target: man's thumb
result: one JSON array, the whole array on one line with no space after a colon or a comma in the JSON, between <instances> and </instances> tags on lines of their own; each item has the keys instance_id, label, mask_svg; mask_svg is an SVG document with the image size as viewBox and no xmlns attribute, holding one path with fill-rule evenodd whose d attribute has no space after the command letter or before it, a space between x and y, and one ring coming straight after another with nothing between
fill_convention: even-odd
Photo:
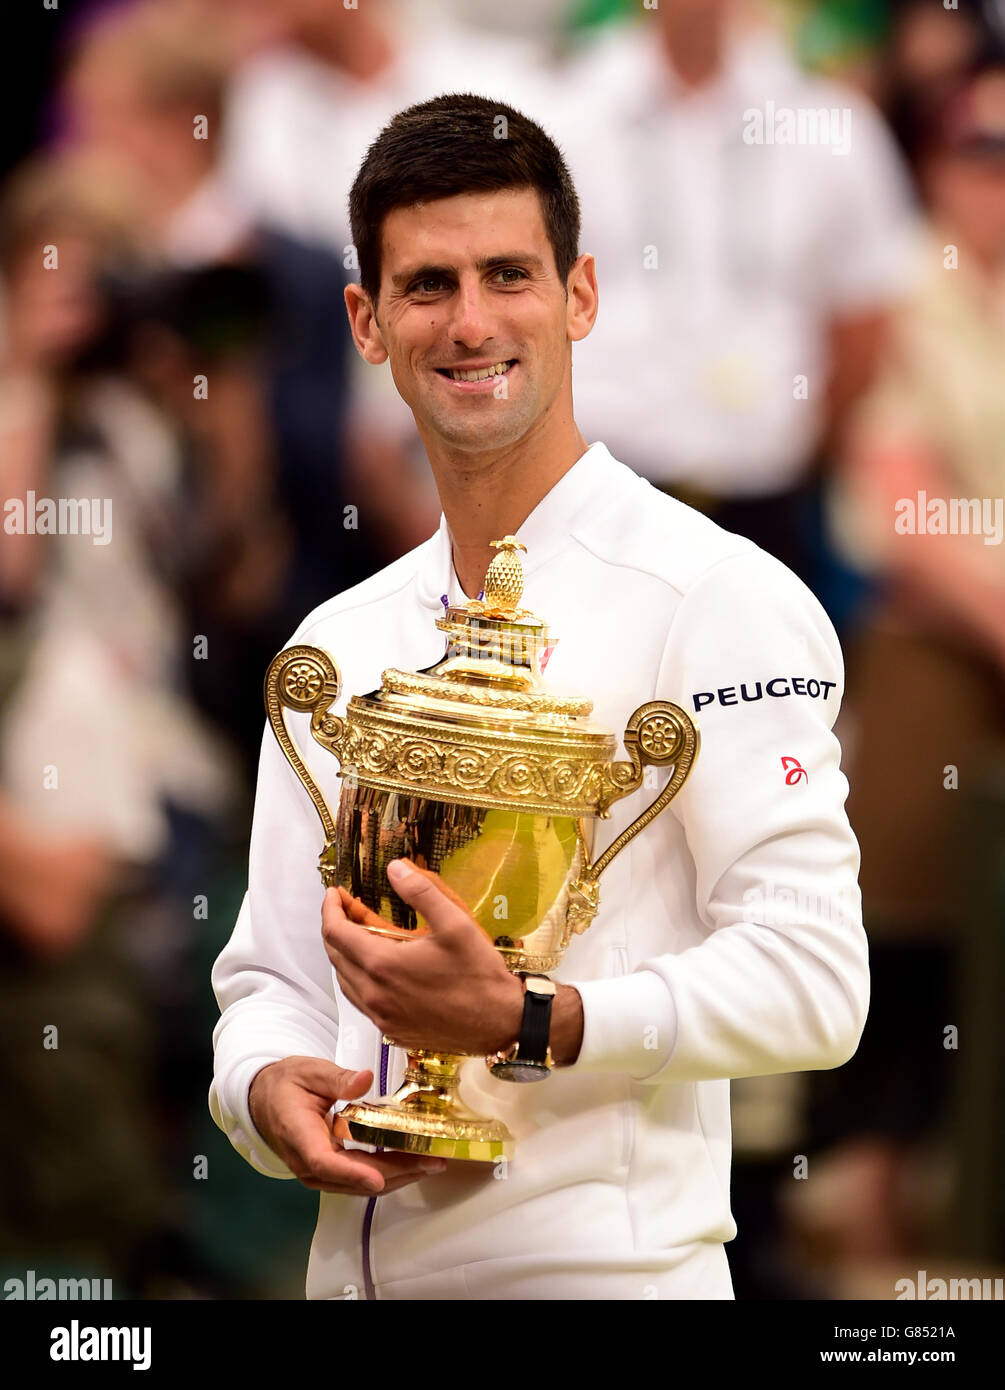
<instances>
[{"instance_id":1,"label":"man's thumb","mask_svg":"<svg viewBox=\"0 0 1005 1390\"><path fill-rule=\"evenodd\" d=\"M410 861L400 859L391 861L387 867L388 878L398 895L411 906L418 906L431 927L446 925L456 917L456 912L451 913L451 907L467 918L471 917L470 909L456 891L450 887L432 870L421 868Z\"/></svg>"},{"instance_id":2,"label":"man's thumb","mask_svg":"<svg viewBox=\"0 0 1005 1390\"><path fill-rule=\"evenodd\" d=\"M330 1064L326 1093L335 1099L354 1099L363 1095L373 1083L373 1073L369 1070L361 1070L355 1071Z\"/></svg>"}]
</instances>

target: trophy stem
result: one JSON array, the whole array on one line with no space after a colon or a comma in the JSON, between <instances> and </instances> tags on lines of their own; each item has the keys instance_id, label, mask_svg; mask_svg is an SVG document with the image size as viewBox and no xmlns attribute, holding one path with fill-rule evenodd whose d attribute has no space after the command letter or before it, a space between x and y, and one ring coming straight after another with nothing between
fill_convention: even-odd
<instances>
[{"instance_id":1,"label":"trophy stem","mask_svg":"<svg viewBox=\"0 0 1005 1390\"><path fill-rule=\"evenodd\" d=\"M504 1123L478 1116L461 1101L458 1090L463 1055L409 1049L404 1082L386 1103L352 1102L341 1113L354 1140L383 1148L437 1157L493 1162L513 1157L513 1140Z\"/></svg>"}]
</instances>

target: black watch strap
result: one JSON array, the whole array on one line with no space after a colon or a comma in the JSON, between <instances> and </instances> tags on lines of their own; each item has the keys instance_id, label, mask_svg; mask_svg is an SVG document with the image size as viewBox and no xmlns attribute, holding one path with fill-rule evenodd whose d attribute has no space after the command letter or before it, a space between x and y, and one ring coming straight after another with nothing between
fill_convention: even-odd
<instances>
[{"instance_id":1,"label":"black watch strap","mask_svg":"<svg viewBox=\"0 0 1005 1390\"><path fill-rule=\"evenodd\" d=\"M519 1059L523 1061L544 1064L547 1058L549 1044L553 994L536 993L533 989L525 987L524 1009L519 1041ZM549 977L527 972L517 972L524 981L531 979Z\"/></svg>"}]
</instances>

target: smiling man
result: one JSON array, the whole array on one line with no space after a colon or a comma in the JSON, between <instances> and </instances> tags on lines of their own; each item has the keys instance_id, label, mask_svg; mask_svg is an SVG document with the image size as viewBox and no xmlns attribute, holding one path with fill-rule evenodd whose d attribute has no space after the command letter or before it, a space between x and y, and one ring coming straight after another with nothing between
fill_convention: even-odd
<instances>
[{"instance_id":1,"label":"smiling man","mask_svg":"<svg viewBox=\"0 0 1005 1390\"><path fill-rule=\"evenodd\" d=\"M246 901L212 977L220 1009L210 1110L237 1150L262 1174L299 1180L322 1194L306 1284L309 1298L450 1299L732 1298L725 1244L737 1233L730 1207L729 1078L839 1066L855 1052L868 1008L868 961L857 882L859 850L846 818L839 746L831 731L844 685L840 649L828 618L808 590L776 560L654 488L578 431L572 408L572 344L589 333L599 305L593 257L579 251L579 203L560 152L540 127L504 104L454 94L400 112L368 150L349 203L361 280L345 293L356 346L369 364L389 363L395 386L414 414L443 505L438 533L386 569L314 611L290 639L329 649L344 671L338 714L352 695L377 688L383 668L424 669L443 655L436 614L481 589L496 538L516 533L527 547L525 601L561 635L547 672L553 687L593 698L596 720L617 731L644 701L665 697L701 714L702 750L686 788L605 873L599 915L555 970L549 1041L554 1065L538 1085L513 1085L490 1074L481 1058L521 1039L532 1002L467 912L428 875L391 867L395 890L431 923L430 934L403 947L360 931L361 908L340 889L322 895L316 865L322 839L312 806L268 729L263 746ZM344 1148L337 1103L394 1091L405 1069L401 1043L466 1052L461 1091L475 1110L502 1118L517 1142L514 1162L497 1166ZM611 841L654 799L653 784L616 803L605 826ZM331 805L339 798L338 764L326 757L311 766ZM632 363L612 362L631 393Z\"/></svg>"}]
</instances>

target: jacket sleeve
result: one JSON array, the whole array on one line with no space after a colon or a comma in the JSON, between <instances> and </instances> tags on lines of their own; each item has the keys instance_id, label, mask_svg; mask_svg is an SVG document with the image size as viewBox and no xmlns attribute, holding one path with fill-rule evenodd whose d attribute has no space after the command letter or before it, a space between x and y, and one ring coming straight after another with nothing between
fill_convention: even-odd
<instances>
[{"instance_id":1,"label":"jacket sleeve","mask_svg":"<svg viewBox=\"0 0 1005 1390\"><path fill-rule=\"evenodd\" d=\"M844 810L848 787L840 766L840 747L832 731L843 688L843 664L836 634L823 608L799 579L769 555L753 550L715 563L686 593L670 625L655 695L680 703L699 723L702 747L688 782L671 804L694 860L697 912L707 935L684 950L651 957L626 977L577 984L584 1006L584 1040L575 1066L583 1070L622 1071L640 1081L656 1084L832 1068L849 1060L858 1046L869 1003L868 953L858 885L859 847ZM661 1039L662 1051L650 1050L653 1035Z\"/></svg>"},{"instance_id":2,"label":"jacket sleeve","mask_svg":"<svg viewBox=\"0 0 1005 1390\"><path fill-rule=\"evenodd\" d=\"M261 752L250 848L248 888L230 940L213 965L212 982L221 1015L213 1033L214 1075L209 1094L210 1113L236 1149L255 1169L269 1176L290 1178L295 1175L266 1144L252 1122L247 1097L255 1073L267 1064L296 1054L334 1061L338 1019L331 969L321 935L322 884L316 863L325 838L313 805L267 724Z\"/></svg>"}]
</instances>

